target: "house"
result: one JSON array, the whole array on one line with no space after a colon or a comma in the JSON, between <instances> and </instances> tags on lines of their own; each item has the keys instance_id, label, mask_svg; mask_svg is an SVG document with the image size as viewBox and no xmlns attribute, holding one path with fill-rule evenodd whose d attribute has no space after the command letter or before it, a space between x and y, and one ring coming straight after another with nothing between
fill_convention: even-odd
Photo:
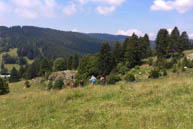
<instances>
[{"instance_id":1,"label":"house","mask_svg":"<svg viewBox=\"0 0 193 129\"><path fill-rule=\"evenodd\" d=\"M0 78L10 78L12 76L10 75L0 75Z\"/></svg>"}]
</instances>

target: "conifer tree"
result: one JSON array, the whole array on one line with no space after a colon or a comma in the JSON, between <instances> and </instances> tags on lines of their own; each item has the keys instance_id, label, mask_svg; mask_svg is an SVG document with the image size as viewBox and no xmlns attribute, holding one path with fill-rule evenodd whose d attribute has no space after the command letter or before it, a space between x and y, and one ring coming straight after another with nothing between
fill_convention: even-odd
<instances>
[{"instance_id":1,"label":"conifer tree","mask_svg":"<svg viewBox=\"0 0 193 129\"><path fill-rule=\"evenodd\" d=\"M19 73L19 77L22 78L25 72L25 70L23 66L20 66Z\"/></svg>"},{"instance_id":2,"label":"conifer tree","mask_svg":"<svg viewBox=\"0 0 193 129\"><path fill-rule=\"evenodd\" d=\"M136 65L140 64L141 62L141 53L140 49L139 40L137 36L138 35L133 34L128 41L128 45L124 56L125 56L125 61L128 68L131 68L135 66Z\"/></svg>"},{"instance_id":3,"label":"conifer tree","mask_svg":"<svg viewBox=\"0 0 193 129\"><path fill-rule=\"evenodd\" d=\"M42 62L40 64L40 75L45 75L46 72L50 72L51 71L51 67L49 62L48 59L44 58Z\"/></svg>"},{"instance_id":4,"label":"conifer tree","mask_svg":"<svg viewBox=\"0 0 193 129\"><path fill-rule=\"evenodd\" d=\"M170 40L168 46L168 51L171 56L174 56L172 55L176 52L181 53L182 51L180 48L180 33L177 27L175 27L171 33L170 38Z\"/></svg>"},{"instance_id":5,"label":"conifer tree","mask_svg":"<svg viewBox=\"0 0 193 129\"><path fill-rule=\"evenodd\" d=\"M20 79L19 74L15 67L13 67L11 71L11 75L10 73L11 77L9 79L10 82L15 82L19 81L19 77Z\"/></svg>"},{"instance_id":6,"label":"conifer tree","mask_svg":"<svg viewBox=\"0 0 193 129\"><path fill-rule=\"evenodd\" d=\"M185 50L186 50L190 49L191 45L190 47L190 41L187 33L185 32L183 32L180 37L180 49Z\"/></svg>"},{"instance_id":7,"label":"conifer tree","mask_svg":"<svg viewBox=\"0 0 193 129\"><path fill-rule=\"evenodd\" d=\"M75 71L78 67L79 63L79 59L77 54L76 54L73 56L72 67Z\"/></svg>"},{"instance_id":8,"label":"conifer tree","mask_svg":"<svg viewBox=\"0 0 193 129\"><path fill-rule=\"evenodd\" d=\"M161 29L158 33L156 40L156 50L158 58L165 57L169 56L168 55L168 51L167 51L169 43L169 35L167 30L165 29Z\"/></svg>"},{"instance_id":9,"label":"conifer tree","mask_svg":"<svg viewBox=\"0 0 193 129\"><path fill-rule=\"evenodd\" d=\"M109 47L109 43L106 43L102 44L100 51L99 58L99 68L100 72L99 73L101 74L108 75L111 71L115 65L113 61L113 59L110 46Z\"/></svg>"},{"instance_id":10,"label":"conifer tree","mask_svg":"<svg viewBox=\"0 0 193 129\"><path fill-rule=\"evenodd\" d=\"M67 67L69 70L72 70L73 57L74 56L71 56L68 58Z\"/></svg>"},{"instance_id":11,"label":"conifer tree","mask_svg":"<svg viewBox=\"0 0 193 129\"><path fill-rule=\"evenodd\" d=\"M128 44L129 38L126 38L122 45L122 55L126 55L125 54Z\"/></svg>"},{"instance_id":12,"label":"conifer tree","mask_svg":"<svg viewBox=\"0 0 193 129\"><path fill-rule=\"evenodd\" d=\"M123 57L122 56L122 51L121 44L117 41L114 45L112 49L112 55L114 59L116 65L117 64L121 62Z\"/></svg>"}]
</instances>

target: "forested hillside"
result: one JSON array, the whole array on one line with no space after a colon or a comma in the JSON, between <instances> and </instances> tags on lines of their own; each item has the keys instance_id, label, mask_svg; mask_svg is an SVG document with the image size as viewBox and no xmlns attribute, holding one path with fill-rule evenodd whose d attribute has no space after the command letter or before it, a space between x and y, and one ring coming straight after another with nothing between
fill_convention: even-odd
<instances>
[{"instance_id":1,"label":"forested hillside","mask_svg":"<svg viewBox=\"0 0 193 129\"><path fill-rule=\"evenodd\" d=\"M90 54L96 53L99 49L101 45L101 44L106 41L100 39L94 38L82 33L60 31L46 28L42 28L29 26L22 26L24 27L16 26L12 27L8 28L8 27L1 26L0 29L0 52L7 51L11 48L18 48L18 55L21 56L26 56L31 59L40 55L42 55L48 58L63 57L69 55L73 53L81 54L92 53Z\"/></svg>"}]
</instances>

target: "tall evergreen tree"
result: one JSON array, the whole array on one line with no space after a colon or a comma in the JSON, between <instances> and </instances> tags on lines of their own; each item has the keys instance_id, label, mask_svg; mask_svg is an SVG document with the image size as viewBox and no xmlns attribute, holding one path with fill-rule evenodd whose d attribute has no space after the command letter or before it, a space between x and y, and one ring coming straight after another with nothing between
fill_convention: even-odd
<instances>
[{"instance_id":1,"label":"tall evergreen tree","mask_svg":"<svg viewBox=\"0 0 193 129\"><path fill-rule=\"evenodd\" d=\"M175 27L171 33L170 38L170 40L168 46L168 51L171 56L176 52L181 53L182 51L180 48L180 33L177 27Z\"/></svg>"},{"instance_id":2,"label":"tall evergreen tree","mask_svg":"<svg viewBox=\"0 0 193 129\"><path fill-rule=\"evenodd\" d=\"M52 71L51 68L50 64L48 60L49 59L44 58L46 59L42 59L44 60L40 63L40 75L45 75L46 72L48 72Z\"/></svg>"},{"instance_id":3,"label":"tall evergreen tree","mask_svg":"<svg viewBox=\"0 0 193 129\"><path fill-rule=\"evenodd\" d=\"M10 73L11 77L9 79L10 82L15 82L19 81L19 77L20 79L19 74L15 67L13 67L11 71L11 75Z\"/></svg>"},{"instance_id":4,"label":"tall evergreen tree","mask_svg":"<svg viewBox=\"0 0 193 129\"><path fill-rule=\"evenodd\" d=\"M109 47L109 43L106 43L102 44L100 51L99 58L99 66L100 74L108 75L111 71L115 65L113 61L113 59L110 46Z\"/></svg>"},{"instance_id":5,"label":"tall evergreen tree","mask_svg":"<svg viewBox=\"0 0 193 129\"><path fill-rule=\"evenodd\" d=\"M156 40L156 50L158 58L165 57L169 56L168 55L168 51L167 51L169 43L169 35L167 30L165 29L161 29L158 33Z\"/></svg>"},{"instance_id":6,"label":"tall evergreen tree","mask_svg":"<svg viewBox=\"0 0 193 129\"><path fill-rule=\"evenodd\" d=\"M188 35L186 32L183 32L180 37L180 49L185 50L191 49L190 42Z\"/></svg>"},{"instance_id":7,"label":"tall evergreen tree","mask_svg":"<svg viewBox=\"0 0 193 129\"><path fill-rule=\"evenodd\" d=\"M149 37L146 33L145 36L140 38L139 40L141 49L141 56L142 58L146 58L152 55L150 54L152 53L151 50Z\"/></svg>"},{"instance_id":8,"label":"tall evergreen tree","mask_svg":"<svg viewBox=\"0 0 193 129\"><path fill-rule=\"evenodd\" d=\"M76 54L73 56L72 67L75 71L78 67L79 63L79 58L77 54Z\"/></svg>"},{"instance_id":9,"label":"tall evergreen tree","mask_svg":"<svg viewBox=\"0 0 193 129\"><path fill-rule=\"evenodd\" d=\"M19 70L19 74L20 78L24 77L25 70L23 66L21 65Z\"/></svg>"},{"instance_id":10,"label":"tall evergreen tree","mask_svg":"<svg viewBox=\"0 0 193 129\"><path fill-rule=\"evenodd\" d=\"M112 49L112 55L114 59L115 63L116 64L120 63L123 59L122 52L121 44L117 41L114 45Z\"/></svg>"},{"instance_id":11,"label":"tall evergreen tree","mask_svg":"<svg viewBox=\"0 0 193 129\"><path fill-rule=\"evenodd\" d=\"M68 58L67 67L69 70L72 70L73 57L74 56L71 56Z\"/></svg>"},{"instance_id":12,"label":"tall evergreen tree","mask_svg":"<svg viewBox=\"0 0 193 129\"><path fill-rule=\"evenodd\" d=\"M134 34L133 34L128 41L128 45L124 56L125 57L125 61L128 68L131 68L135 66L135 65L139 65L141 62L141 53L140 48L139 41L138 37Z\"/></svg>"},{"instance_id":13,"label":"tall evergreen tree","mask_svg":"<svg viewBox=\"0 0 193 129\"><path fill-rule=\"evenodd\" d=\"M125 54L128 44L129 38L126 38L122 45L122 55L126 55Z\"/></svg>"}]
</instances>

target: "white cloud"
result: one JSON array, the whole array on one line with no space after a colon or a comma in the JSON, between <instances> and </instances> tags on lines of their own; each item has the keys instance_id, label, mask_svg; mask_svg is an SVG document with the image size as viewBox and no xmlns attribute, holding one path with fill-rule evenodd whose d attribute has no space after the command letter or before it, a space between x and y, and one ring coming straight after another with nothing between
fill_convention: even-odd
<instances>
[{"instance_id":1,"label":"white cloud","mask_svg":"<svg viewBox=\"0 0 193 129\"><path fill-rule=\"evenodd\" d=\"M96 9L97 13L101 14L102 15L107 15L115 11L117 7L123 4L126 0L78 0L80 4L81 3L82 4L86 4L90 2L98 4L98 5Z\"/></svg>"},{"instance_id":2,"label":"white cloud","mask_svg":"<svg viewBox=\"0 0 193 129\"><path fill-rule=\"evenodd\" d=\"M189 34L190 39L193 39L193 33L191 34Z\"/></svg>"},{"instance_id":3,"label":"white cloud","mask_svg":"<svg viewBox=\"0 0 193 129\"><path fill-rule=\"evenodd\" d=\"M117 30L119 31L115 33L118 35L121 35L132 36L133 32L134 33L139 36L144 36L144 33L142 31L135 29L129 29L125 31L123 30Z\"/></svg>"},{"instance_id":4,"label":"white cloud","mask_svg":"<svg viewBox=\"0 0 193 129\"><path fill-rule=\"evenodd\" d=\"M73 31L71 32L77 32L79 31L75 28L71 30Z\"/></svg>"},{"instance_id":5,"label":"white cloud","mask_svg":"<svg viewBox=\"0 0 193 129\"><path fill-rule=\"evenodd\" d=\"M78 0L81 4L85 4L89 2L93 2L102 4L106 4L111 5L118 6L124 3L126 1L124 0Z\"/></svg>"},{"instance_id":6,"label":"white cloud","mask_svg":"<svg viewBox=\"0 0 193 129\"><path fill-rule=\"evenodd\" d=\"M119 30L114 34L119 35L132 36L132 35L134 32L137 36L142 37L146 34L145 33L137 29L127 29L129 30L124 31L126 30ZM148 33L148 35L151 40L155 40L156 36L156 33L152 32Z\"/></svg>"},{"instance_id":7,"label":"white cloud","mask_svg":"<svg viewBox=\"0 0 193 129\"><path fill-rule=\"evenodd\" d=\"M175 0L173 1L169 0L171 1L161 0L154 0L152 7L151 5L151 10L154 11L165 11L176 10L180 13L184 13L190 10L192 10L193 6L193 0Z\"/></svg>"},{"instance_id":8,"label":"white cloud","mask_svg":"<svg viewBox=\"0 0 193 129\"><path fill-rule=\"evenodd\" d=\"M69 16L75 14L77 10L75 5L76 4L72 3L71 4L66 6L63 8L63 12L64 14Z\"/></svg>"},{"instance_id":9,"label":"white cloud","mask_svg":"<svg viewBox=\"0 0 193 129\"><path fill-rule=\"evenodd\" d=\"M58 5L57 6L56 0L32 0L34 1L30 0L12 0L13 7L12 7L14 11L15 14L21 17L30 19L34 19L40 17L52 18L55 17L56 14L55 11L56 10Z\"/></svg>"},{"instance_id":10,"label":"white cloud","mask_svg":"<svg viewBox=\"0 0 193 129\"><path fill-rule=\"evenodd\" d=\"M173 30L172 28L168 28L167 30L169 34L171 34Z\"/></svg>"},{"instance_id":11,"label":"white cloud","mask_svg":"<svg viewBox=\"0 0 193 129\"><path fill-rule=\"evenodd\" d=\"M102 15L107 15L113 12L113 10L114 12L116 8L113 6L108 7L104 6L105 7L101 6L98 6L96 9L97 12Z\"/></svg>"}]
</instances>

